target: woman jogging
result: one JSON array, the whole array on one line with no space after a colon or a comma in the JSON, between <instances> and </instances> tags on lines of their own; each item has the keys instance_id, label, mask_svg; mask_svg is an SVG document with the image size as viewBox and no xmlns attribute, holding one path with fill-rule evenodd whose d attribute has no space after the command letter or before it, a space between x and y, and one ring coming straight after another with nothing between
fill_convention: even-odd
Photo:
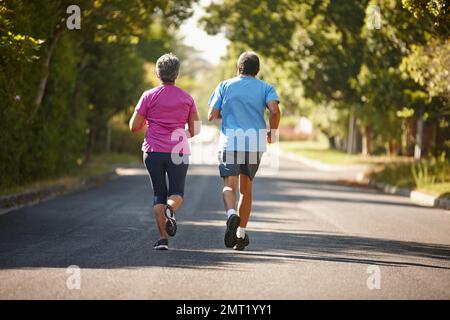
<instances>
[{"instance_id":1,"label":"woman jogging","mask_svg":"<svg viewBox=\"0 0 450 320\"><path fill-rule=\"evenodd\" d=\"M177 229L176 225L175 212L181 205L183 201L185 181L189 163L190 148L187 139L195 135L194 124L199 118L193 98L187 93L174 85L179 72L180 62L174 54L165 54L159 58L156 64L156 73L160 81L160 85L143 93L137 105L129 124L132 132L140 131L147 124L147 130L142 147L144 163L149 173L154 193L153 209L160 236L159 240L154 245L155 250L168 250L168 236L174 236ZM189 130L184 130L187 123ZM168 179L168 187L166 181L166 174Z\"/></svg>"}]
</instances>

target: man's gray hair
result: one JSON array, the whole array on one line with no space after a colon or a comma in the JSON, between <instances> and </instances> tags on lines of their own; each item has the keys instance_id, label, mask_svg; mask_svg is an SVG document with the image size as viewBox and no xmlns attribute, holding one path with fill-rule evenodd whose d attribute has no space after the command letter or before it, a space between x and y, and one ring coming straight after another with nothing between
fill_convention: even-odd
<instances>
[{"instance_id":1,"label":"man's gray hair","mask_svg":"<svg viewBox=\"0 0 450 320\"><path fill-rule=\"evenodd\" d=\"M167 53L169 54L165 54L158 59L156 63L156 72L159 78L164 82L174 82L178 75L180 66L180 62L178 58L172 53Z\"/></svg>"}]
</instances>

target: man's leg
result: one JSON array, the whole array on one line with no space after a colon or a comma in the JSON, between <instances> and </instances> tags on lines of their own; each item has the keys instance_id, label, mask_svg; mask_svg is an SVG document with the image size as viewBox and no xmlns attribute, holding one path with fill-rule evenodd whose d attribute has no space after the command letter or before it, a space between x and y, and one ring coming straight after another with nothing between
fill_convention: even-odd
<instances>
[{"instance_id":1,"label":"man's leg","mask_svg":"<svg viewBox=\"0 0 450 320\"><path fill-rule=\"evenodd\" d=\"M255 176L258 169L261 158L259 154L255 153L247 153L246 156L246 164L240 167L240 180L240 191L239 206L238 204L240 219L240 224L236 232L237 239L236 242L235 250L244 250L249 244L249 238L246 233L246 229L249 218L251 213L252 205L252 191L253 185L252 180Z\"/></svg>"},{"instance_id":2,"label":"man's leg","mask_svg":"<svg viewBox=\"0 0 450 320\"><path fill-rule=\"evenodd\" d=\"M219 159L220 162L219 167L220 174L223 179L224 185L222 193L223 197L224 206L226 210L227 217L226 230L224 240L225 246L232 249L236 243L236 232L240 223L240 219L236 211L236 194L238 186L239 172L240 167L236 160L236 152L219 152Z\"/></svg>"},{"instance_id":3,"label":"man's leg","mask_svg":"<svg viewBox=\"0 0 450 320\"><path fill-rule=\"evenodd\" d=\"M240 220L241 218L240 227L242 228L246 228L249 218L251 212L252 204L252 180L248 176L244 174L240 174L239 179L239 191L240 189L239 207L238 205Z\"/></svg>"},{"instance_id":4,"label":"man's leg","mask_svg":"<svg viewBox=\"0 0 450 320\"><path fill-rule=\"evenodd\" d=\"M238 176L226 176L228 177L224 177L223 198L225 208L227 212L231 209L237 210L236 209L236 196L238 181Z\"/></svg>"},{"instance_id":5,"label":"man's leg","mask_svg":"<svg viewBox=\"0 0 450 320\"><path fill-rule=\"evenodd\" d=\"M228 176L224 177L223 200L227 213L227 217L226 230L224 240L225 246L229 248L233 248L235 246L237 238L236 233L240 223L240 219L236 212L236 195L238 180L238 176Z\"/></svg>"}]
</instances>

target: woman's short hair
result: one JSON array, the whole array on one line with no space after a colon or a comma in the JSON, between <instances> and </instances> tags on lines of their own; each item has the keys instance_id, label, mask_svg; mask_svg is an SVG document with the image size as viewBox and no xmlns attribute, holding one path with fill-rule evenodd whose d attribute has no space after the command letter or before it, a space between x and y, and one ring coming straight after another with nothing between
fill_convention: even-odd
<instances>
[{"instance_id":1,"label":"woman's short hair","mask_svg":"<svg viewBox=\"0 0 450 320\"><path fill-rule=\"evenodd\" d=\"M156 72L158 77L164 82L174 82L179 74L180 62L178 58L172 53L162 55L157 61L156 64Z\"/></svg>"},{"instance_id":2,"label":"woman's short hair","mask_svg":"<svg viewBox=\"0 0 450 320\"><path fill-rule=\"evenodd\" d=\"M237 67L239 71L240 74L246 74L250 75L255 76L258 74L260 67L260 63L259 58L255 52L245 52L240 55L240 56L237 62Z\"/></svg>"}]
</instances>

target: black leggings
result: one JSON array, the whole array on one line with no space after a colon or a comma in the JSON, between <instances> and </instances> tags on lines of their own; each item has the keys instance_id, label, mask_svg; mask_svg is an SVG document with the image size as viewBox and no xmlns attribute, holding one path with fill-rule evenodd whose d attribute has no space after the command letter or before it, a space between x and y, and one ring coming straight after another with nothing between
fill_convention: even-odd
<instances>
[{"instance_id":1,"label":"black leggings","mask_svg":"<svg viewBox=\"0 0 450 320\"><path fill-rule=\"evenodd\" d=\"M186 176L189 164L189 155L181 155L175 154L173 155L177 161L173 162L171 153L155 152L144 152L143 157L145 166L148 170L154 193L154 205L159 204L166 204L168 196L177 195L183 197ZM169 186L167 186L166 175L167 174ZM181 163L179 163L179 159L183 159Z\"/></svg>"}]
</instances>

